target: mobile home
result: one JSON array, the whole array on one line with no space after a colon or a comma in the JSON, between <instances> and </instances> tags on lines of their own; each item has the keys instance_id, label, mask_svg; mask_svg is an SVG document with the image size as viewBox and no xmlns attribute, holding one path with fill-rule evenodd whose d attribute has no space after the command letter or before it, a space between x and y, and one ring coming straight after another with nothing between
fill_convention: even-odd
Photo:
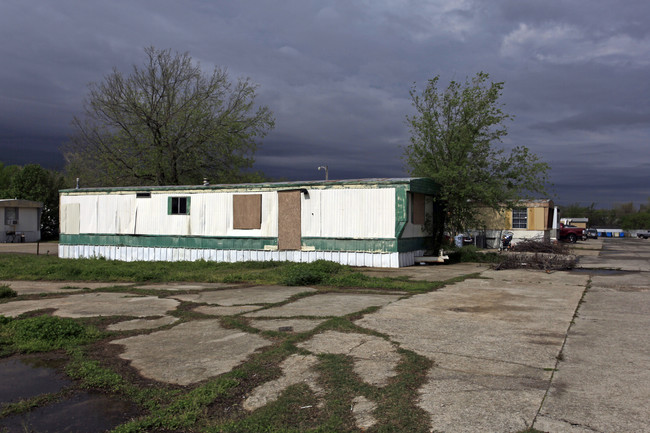
<instances>
[{"instance_id":1,"label":"mobile home","mask_svg":"<svg viewBox=\"0 0 650 433\"><path fill-rule=\"evenodd\" d=\"M3 229L0 233L0 242L38 242L41 238L41 233L40 228L43 203L34 201L18 199L2 199L0 202L0 218L3 224Z\"/></svg>"},{"instance_id":2,"label":"mobile home","mask_svg":"<svg viewBox=\"0 0 650 433\"><path fill-rule=\"evenodd\" d=\"M129 261L165 261L204 260L221 262L282 260L304 262L324 259L354 266L397 267L413 265L415 257L425 253L429 236L425 226L432 208L432 198L438 191L436 184L428 178L397 178L330 181L285 182L257 184L69 189L60 191L60 235L59 256L65 258L102 257L109 259Z\"/></svg>"},{"instance_id":3,"label":"mobile home","mask_svg":"<svg viewBox=\"0 0 650 433\"><path fill-rule=\"evenodd\" d=\"M481 237L485 239L485 246L492 248L499 248L501 235L506 232L513 232L513 244L524 239L542 239L549 240L553 238L557 223L557 213L553 201L548 199L520 201L513 209L504 209L500 211L484 208L479 215L479 227L469 231L476 237Z\"/></svg>"}]
</instances>

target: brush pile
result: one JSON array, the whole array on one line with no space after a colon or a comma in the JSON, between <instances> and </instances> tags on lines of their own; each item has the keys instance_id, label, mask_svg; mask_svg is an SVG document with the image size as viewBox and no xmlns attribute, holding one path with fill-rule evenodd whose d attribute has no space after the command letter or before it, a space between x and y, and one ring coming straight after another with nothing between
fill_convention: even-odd
<instances>
[{"instance_id":1,"label":"brush pile","mask_svg":"<svg viewBox=\"0 0 650 433\"><path fill-rule=\"evenodd\" d=\"M504 254L500 263L496 264L493 268L497 270L510 269L533 269L549 271L554 270L569 270L574 268L577 263L577 258L569 253L570 251L566 244L559 243L555 244L545 240L532 240L520 240L510 251Z\"/></svg>"},{"instance_id":2,"label":"brush pile","mask_svg":"<svg viewBox=\"0 0 650 433\"><path fill-rule=\"evenodd\" d=\"M519 241L512 247L511 251L530 253L543 253L565 255L571 254L567 243L553 243L549 240L527 239L523 240Z\"/></svg>"}]
</instances>

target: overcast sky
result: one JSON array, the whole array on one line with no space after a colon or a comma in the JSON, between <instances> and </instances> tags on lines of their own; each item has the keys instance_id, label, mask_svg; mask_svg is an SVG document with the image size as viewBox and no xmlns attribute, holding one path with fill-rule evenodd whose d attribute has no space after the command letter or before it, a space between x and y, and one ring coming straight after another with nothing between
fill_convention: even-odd
<instances>
[{"instance_id":1,"label":"overcast sky","mask_svg":"<svg viewBox=\"0 0 650 433\"><path fill-rule=\"evenodd\" d=\"M599 207L625 202L645 203L650 193L650 3L646 0L493 0L489 1L451 0L230 1L162 0L1 0L0 9L0 161L9 164L39 163L52 168L64 167L59 148L71 133L71 117L80 113L88 82L98 82L115 67L128 73L133 64L143 64L145 46L190 53L207 73L217 66L226 67L233 78L245 76L260 84L257 101L272 108L277 127L267 136L257 154L256 168L271 176L297 180L324 179L320 165L328 165L330 179L407 176L401 157L410 135L404 117L412 112L408 89L415 83L421 90L429 79L439 74L444 88L450 79L462 80L484 70L493 80L506 82L502 100L508 113L514 115L504 146L524 145L552 166L553 199L560 204L596 202Z\"/></svg>"}]
</instances>

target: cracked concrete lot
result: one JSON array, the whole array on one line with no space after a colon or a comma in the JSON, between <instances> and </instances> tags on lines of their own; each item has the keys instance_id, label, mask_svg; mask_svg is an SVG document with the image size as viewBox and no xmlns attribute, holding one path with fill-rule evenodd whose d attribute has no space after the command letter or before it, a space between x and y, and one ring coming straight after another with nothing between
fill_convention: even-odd
<instances>
[{"instance_id":1,"label":"cracked concrete lot","mask_svg":"<svg viewBox=\"0 0 650 433\"><path fill-rule=\"evenodd\" d=\"M583 269L571 272L553 272L513 270L495 271L482 265L468 264L416 267L394 270L365 269L368 274L380 276L410 276L419 280L440 281L462 276L474 276L434 291L415 295L348 290L324 294L316 288L254 287L185 283L157 285L159 296L107 292L69 293L60 287L56 289L23 287L24 293L38 289L51 294L42 299L22 299L0 302L0 315L14 316L41 308L55 308L54 313L71 317L126 316L122 322L109 325L118 336L110 343L122 350L118 355L145 377L165 383L191 386L226 372L272 346L279 333L292 333L294 353L279 362L279 377L257 385L241 398L241 409L250 413L278 399L285 390L296 384L305 384L322 404L328 395L318 369L322 356L347 356L354 379L373 389L371 394L349 396L350 415L360 430L373 430L381 419L382 393L387 390L405 361L405 350L426 358L431 365L418 388L413 406L421 409L431 432L521 432L531 428L545 432L650 432L650 356L650 240L616 239L579 242L575 249ZM378 308L355 319L350 330L319 329L328 320L371 308ZM251 328L228 328L220 318L236 316ZM175 315L180 304L194 316Z\"/></svg>"}]
</instances>

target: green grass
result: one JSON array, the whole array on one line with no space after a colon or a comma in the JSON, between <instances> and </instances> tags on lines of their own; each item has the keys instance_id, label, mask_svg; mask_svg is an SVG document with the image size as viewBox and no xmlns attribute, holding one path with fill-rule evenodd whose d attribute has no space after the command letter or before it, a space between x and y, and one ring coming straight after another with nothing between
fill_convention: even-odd
<instances>
[{"instance_id":1,"label":"green grass","mask_svg":"<svg viewBox=\"0 0 650 433\"><path fill-rule=\"evenodd\" d=\"M10 288L10 286L6 285L0 285L0 299L5 298L10 298L15 297L17 296L17 292Z\"/></svg>"},{"instance_id":2,"label":"green grass","mask_svg":"<svg viewBox=\"0 0 650 433\"><path fill-rule=\"evenodd\" d=\"M217 263L203 261L187 262L131 262L111 261L100 259L60 259L52 256L2 255L0 259L0 279L68 281L137 282L164 282L183 281L241 283L275 285L291 285L326 286L344 288L365 288L422 292L433 290L440 286L436 282L414 281L402 278L381 278L364 275L355 268L321 260L311 263L269 262Z\"/></svg>"},{"instance_id":3,"label":"green grass","mask_svg":"<svg viewBox=\"0 0 650 433\"><path fill-rule=\"evenodd\" d=\"M51 316L44 315L20 319L11 319L3 318L0 322L0 341L4 347L3 350L27 353L50 351L84 344L99 338L102 334L95 328L84 325L72 319L62 318Z\"/></svg>"}]
</instances>

